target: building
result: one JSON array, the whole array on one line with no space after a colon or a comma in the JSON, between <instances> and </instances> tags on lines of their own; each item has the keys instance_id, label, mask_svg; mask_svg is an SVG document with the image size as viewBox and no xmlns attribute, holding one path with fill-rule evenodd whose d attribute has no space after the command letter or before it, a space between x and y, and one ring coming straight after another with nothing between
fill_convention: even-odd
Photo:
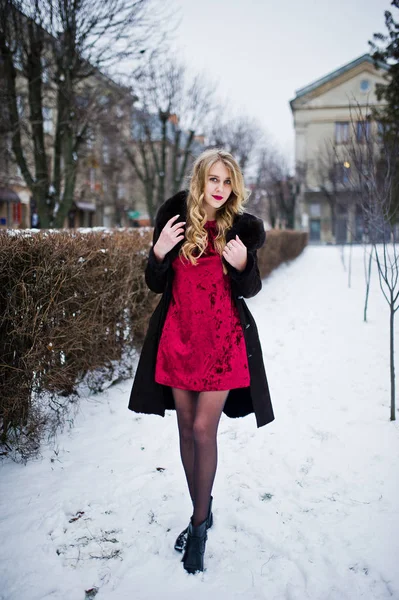
<instances>
[{"instance_id":1,"label":"building","mask_svg":"<svg viewBox=\"0 0 399 600\"><path fill-rule=\"evenodd\" d=\"M346 157L346 150L353 131L358 143L362 143L370 130L377 131L379 125L368 119L371 107L384 106L376 99L375 88L377 83L386 83L384 76L389 67L379 62L377 69L370 54L365 54L308 85L296 91L296 96L290 103L294 121L295 137L295 155L296 175L300 190L296 214L296 228L309 232L309 241L315 243L342 243L363 240L363 223L361 211L356 201L356 193L348 186L351 166ZM359 107L361 112L356 114L355 105ZM356 121L359 114L363 117Z\"/></svg>"},{"instance_id":2,"label":"building","mask_svg":"<svg viewBox=\"0 0 399 600\"><path fill-rule=\"evenodd\" d=\"M142 214L136 211L136 181L123 150L119 133L123 131L129 139L131 128L131 109L136 98L129 89L119 85L97 69L91 67L91 74L79 82L73 106L75 121L72 126L83 130L85 123L89 124L73 156L78 165L72 206L63 223L64 227L131 225L130 215L141 218ZM4 56L0 56L0 228L23 228L40 226L33 194L16 161L12 141L20 137L22 154L31 178L37 181L40 177L39 173L48 172L49 183L46 198L55 197L55 172L61 173L60 182L61 196L65 185L65 167L62 149L57 153L61 160L56 162L55 153L58 115L57 92L52 51L56 40L38 26L43 36L43 52L40 57L42 70L41 81L43 131L44 152L38 151L38 135L33 142L32 131L39 119L33 119L26 73L28 60L21 46L17 48L11 59L16 70L15 95L18 117L18 125L13 127L9 112L13 93L8 91L6 62ZM38 166L38 155L45 158L45 165Z\"/></svg>"},{"instance_id":3,"label":"building","mask_svg":"<svg viewBox=\"0 0 399 600\"><path fill-rule=\"evenodd\" d=\"M97 118L92 122L86 135L86 140L80 152L80 160L76 183L74 203L68 215L68 221L65 225L69 227L84 227L101 226L108 227L132 225L132 214L142 224L148 224L148 216L141 211L136 210L139 199L137 180L124 152L122 139L130 141L132 106L137 98L126 88L121 87L102 74L98 74L97 79L102 81L99 103L102 108L97 114ZM83 104L88 100L83 95L80 100Z\"/></svg>"}]
</instances>

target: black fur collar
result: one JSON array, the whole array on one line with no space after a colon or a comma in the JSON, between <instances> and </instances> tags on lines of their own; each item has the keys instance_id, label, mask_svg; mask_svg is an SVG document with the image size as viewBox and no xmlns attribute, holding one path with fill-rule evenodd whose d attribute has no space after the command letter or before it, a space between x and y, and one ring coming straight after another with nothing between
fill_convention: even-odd
<instances>
[{"instance_id":1,"label":"black fur collar","mask_svg":"<svg viewBox=\"0 0 399 600\"><path fill-rule=\"evenodd\" d=\"M251 214L246 212L241 215L236 215L232 228L226 233L226 242L238 235L248 250L255 250L261 247L265 241L266 236L263 223L261 219ZM156 222L161 230L169 219L178 214L181 216L177 221L186 220L187 210L186 200L188 195L188 191L184 190L179 192L164 202L160 207L157 213Z\"/></svg>"}]
</instances>

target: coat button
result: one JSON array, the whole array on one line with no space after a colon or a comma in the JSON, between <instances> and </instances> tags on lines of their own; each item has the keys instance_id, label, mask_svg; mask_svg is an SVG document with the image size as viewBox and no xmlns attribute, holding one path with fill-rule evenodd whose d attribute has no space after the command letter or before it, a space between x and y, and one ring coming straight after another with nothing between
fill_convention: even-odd
<instances>
[{"instance_id":1,"label":"coat button","mask_svg":"<svg viewBox=\"0 0 399 600\"><path fill-rule=\"evenodd\" d=\"M250 326L249 322L247 325L246 323L246 329L250 327Z\"/></svg>"},{"instance_id":2,"label":"coat button","mask_svg":"<svg viewBox=\"0 0 399 600\"><path fill-rule=\"evenodd\" d=\"M243 298L242 294L241 296L237 296L237 299L243 299Z\"/></svg>"}]
</instances>

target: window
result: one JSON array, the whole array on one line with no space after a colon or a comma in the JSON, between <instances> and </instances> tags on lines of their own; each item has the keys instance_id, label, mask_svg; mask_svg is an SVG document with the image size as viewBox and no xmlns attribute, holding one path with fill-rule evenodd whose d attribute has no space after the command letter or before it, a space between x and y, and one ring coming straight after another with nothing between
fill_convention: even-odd
<instances>
[{"instance_id":1,"label":"window","mask_svg":"<svg viewBox=\"0 0 399 600\"><path fill-rule=\"evenodd\" d=\"M49 66L47 59L44 57L41 58L42 68L42 79L43 83L49 83L50 79L50 75Z\"/></svg>"},{"instance_id":2,"label":"window","mask_svg":"<svg viewBox=\"0 0 399 600\"><path fill-rule=\"evenodd\" d=\"M370 82L368 79L364 79L360 81L360 89L362 92L366 92L370 90Z\"/></svg>"},{"instance_id":3,"label":"window","mask_svg":"<svg viewBox=\"0 0 399 600\"><path fill-rule=\"evenodd\" d=\"M43 129L44 133L49 134L53 133L53 111L52 109L47 107L43 107Z\"/></svg>"},{"instance_id":4,"label":"window","mask_svg":"<svg viewBox=\"0 0 399 600\"><path fill-rule=\"evenodd\" d=\"M320 203L311 203L309 209L310 207L310 216L312 217L316 217L320 218L321 216L321 207Z\"/></svg>"},{"instance_id":5,"label":"window","mask_svg":"<svg viewBox=\"0 0 399 600\"><path fill-rule=\"evenodd\" d=\"M104 137L102 151L103 157L103 161L105 164L109 164L110 160L109 151L109 144L107 139L105 138Z\"/></svg>"},{"instance_id":6,"label":"window","mask_svg":"<svg viewBox=\"0 0 399 600\"><path fill-rule=\"evenodd\" d=\"M349 122L336 122L335 125L335 141L338 145L339 144L347 143L349 139Z\"/></svg>"},{"instance_id":7,"label":"window","mask_svg":"<svg viewBox=\"0 0 399 600\"><path fill-rule=\"evenodd\" d=\"M370 136L371 128L371 122L369 121L358 121L356 125L356 138L359 143L364 143L369 140Z\"/></svg>"},{"instance_id":8,"label":"window","mask_svg":"<svg viewBox=\"0 0 399 600\"><path fill-rule=\"evenodd\" d=\"M22 71L23 67L23 59L22 50L21 46L18 46L13 56L13 63L16 70Z\"/></svg>"},{"instance_id":9,"label":"window","mask_svg":"<svg viewBox=\"0 0 399 600\"><path fill-rule=\"evenodd\" d=\"M125 196L125 187L123 183L118 182L117 187L117 196L119 200L124 198Z\"/></svg>"},{"instance_id":10,"label":"window","mask_svg":"<svg viewBox=\"0 0 399 600\"><path fill-rule=\"evenodd\" d=\"M93 150L96 141L96 137L94 132L93 129L88 127L87 129L86 136L86 141L87 147L89 150Z\"/></svg>"},{"instance_id":11,"label":"window","mask_svg":"<svg viewBox=\"0 0 399 600\"><path fill-rule=\"evenodd\" d=\"M19 95L16 98L17 108L18 114L20 118L22 118L24 114L24 101L23 96Z\"/></svg>"},{"instance_id":12,"label":"window","mask_svg":"<svg viewBox=\"0 0 399 600\"><path fill-rule=\"evenodd\" d=\"M350 179L351 171L351 167L349 162L345 161L341 162L335 164L335 179L337 184L345 185L349 183Z\"/></svg>"},{"instance_id":13,"label":"window","mask_svg":"<svg viewBox=\"0 0 399 600\"><path fill-rule=\"evenodd\" d=\"M89 174L90 186L90 190L93 191L95 190L95 181L96 179L95 174L95 170L94 168L90 168Z\"/></svg>"}]
</instances>

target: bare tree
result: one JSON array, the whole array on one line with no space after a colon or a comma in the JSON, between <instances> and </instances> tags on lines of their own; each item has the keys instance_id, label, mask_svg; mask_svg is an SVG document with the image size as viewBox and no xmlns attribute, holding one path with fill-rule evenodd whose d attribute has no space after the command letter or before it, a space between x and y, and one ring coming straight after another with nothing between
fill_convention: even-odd
<instances>
[{"instance_id":1,"label":"bare tree","mask_svg":"<svg viewBox=\"0 0 399 600\"><path fill-rule=\"evenodd\" d=\"M86 160L86 164L90 164L98 168L102 181L98 184L103 194L107 199L106 205L114 207L114 224L120 227L125 224L124 216L126 211L126 192L128 188L132 189L137 183L128 165L121 141L121 131L130 130L130 118L132 107L136 98L130 89L125 89L120 86L115 86L115 90L109 87L106 95L102 97L103 111L98 113L95 119L90 121L90 135L91 139L90 148L86 143L85 152L81 154ZM104 210L104 206L97 201L99 211Z\"/></svg>"},{"instance_id":2,"label":"bare tree","mask_svg":"<svg viewBox=\"0 0 399 600\"><path fill-rule=\"evenodd\" d=\"M295 211L298 194L298 183L295 177L291 175L287 160L282 153L271 145L269 146L263 146L257 154L255 170L255 182L253 188L253 196L251 196L251 204L260 214L265 213L265 209L266 203L268 208L268 218L273 228L276 226L277 222L284 223L285 227L294 229L295 225Z\"/></svg>"},{"instance_id":3,"label":"bare tree","mask_svg":"<svg viewBox=\"0 0 399 600\"><path fill-rule=\"evenodd\" d=\"M254 182L252 186L252 192L250 198L249 204L254 212L263 219L269 222L274 229L277 217L277 206L271 193L270 178L269 179L270 169L270 148L263 146L258 152L256 163Z\"/></svg>"},{"instance_id":4,"label":"bare tree","mask_svg":"<svg viewBox=\"0 0 399 600\"><path fill-rule=\"evenodd\" d=\"M132 140L125 138L125 151L138 178L143 184L148 211L152 223L157 209L167 196L178 191L182 186L193 158L203 147L203 135L209 115L213 109L214 97L214 88L202 75L190 75L185 65L166 54L162 60L158 58L150 62L137 79L135 85L135 90L139 98L137 109L133 110Z\"/></svg>"},{"instance_id":5,"label":"bare tree","mask_svg":"<svg viewBox=\"0 0 399 600\"><path fill-rule=\"evenodd\" d=\"M346 241L348 232L351 243L356 237L356 232L347 218L349 208L355 200L356 194L354 194L350 183L351 171L351 166L345 150L345 145L341 148L335 145L333 141L329 139L325 139L319 146L318 150L315 170L315 174L318 187L325 197L329 205L331 217L331 226L332 234L336 242L342 241Z\"/></svg>"},{"instance_id":6,"label":"bare tree","mask_svg":"<svg viewBox=\"0 0 399 600\"><path fill-rule=\"evenodd\" d=\"M230 152L237 160L244 174L251 165L251 161L255 158L260 139L263 134L262 130L257 120L246 115L232 116L226 117L230 112L226 104L218 107L216 113L210 126L208 147L222 148Z\"/></svg>"},{"instance_id":7,"label":"bare tree","mask_svg":"<svg viewBox=\"0 0 399 600\"><path fill-rule=\"evenodd\" d=\"M378 271L380 288L389 306L390 322L390 364L391 406L390 419L395 421L395 379L394 356L394 317L399 305L398 206L397 199L399 191L399 184L396 171L398 165L399 147L399 131L377 131L374 123L364 115L358 103L351 111L351 123L353 132L348 150L348 159L353 167L352 185L358 193L371 247L370 258L374 254Z\"/></svg>"},{"instance_id":8,"label":"bare tree","mask_svg":"<svg viewBox=\"0 0 399 600\"><path fill-rule=\"evenodd\" d=\"M102 109L93 98L101 97L102 81L94 94L95 82L100 71L108 72L128 57L135 59L147 49L147 42L150 38L155 46L165 28L160 26L163 14L159 12L155 20L151 10L155 0L35 0L0 0L0 56L2 63L1 75L8 99L2 109L2 120L8 122L13 154L27 185L32 191L38 210L42 226L62 226L73 201L78 163L88 126L88 114ZM56 115L54 132L49 131L52 120L52 114ZM26 82L26 90L20 87L19 78ZM80 101L82 96L87 103L84 107ZM89 113L85 109L90 106ZM21 108L25 109L25 117Z\"/></svg>"},{"instance_id":9,"label":"bare tree","mask_svg":"<svg viewBox=\"0 0 399 600\"><path fill-rule=\"evenodd\" d=\"M337 147L331 139L326 139L320 144L317 157L315 173L318 186L325 197L329 205L331 217L331 231L336 244L340 244L341 260L344 268L346 271L345 256L345 247L349 233L348 287L351 287L352 248L354 240L356 239L356 228L352 226L350 218L350 210L352 206L356 206L356 193L353 193L350 183L351 165L341 148Z\"/></svg>"}]
</instances>

